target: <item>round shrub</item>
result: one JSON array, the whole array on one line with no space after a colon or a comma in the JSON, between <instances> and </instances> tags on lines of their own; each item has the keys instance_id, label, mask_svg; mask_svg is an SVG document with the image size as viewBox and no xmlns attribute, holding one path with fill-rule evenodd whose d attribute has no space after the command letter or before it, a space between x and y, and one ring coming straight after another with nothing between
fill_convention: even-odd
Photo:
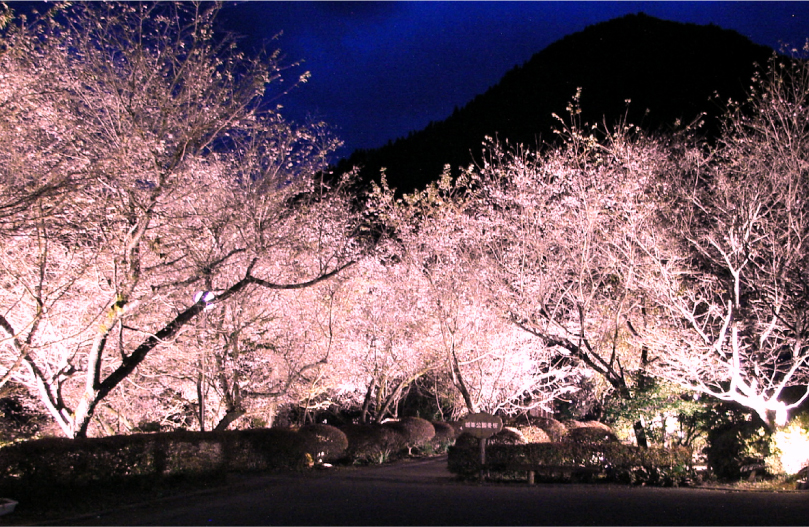
<instances>
[{"instance_id":1,"label":"round shrub","mask_svg":"<svg viewBox=\"0 0 809 527\"><path fill-rule=\"evenodd\" d=\"M548 436L552 442L562 442L568 431L567 427L559 421L552 418L537 418L533 424L544 431Z\"/></svg>"},{"instance_id":2,"label":"round shrub","mask_svg":"<svg viewBox=\"0 0 809 527\"><path fill-rule=\"evenodd\" d=\"M348 442L348 447L346 451L346 457L356 462L383 462L392 454L404 448L402 434L380 425L347 424L339 428L346 435Z\"/></svg>"},{"instance_id":3,"label":"round shrub","mask_svg":"<svg viewBox=\"0 0 809 527\"><path fill-rule=\"evenodd\" d=\"M453 428L454 432L454 437L456 438L460 436L463 432L463 423L460 421L447 421L446 424L447 424Z\"/></svg>"},{"instance_id":4,"label":"round shrub","mask_svg":"<svg viewBox=\"0 0 809 527\"><path fill-rule=\"evenodd\" d=\"M443 422L432 422L435 434L433 438L433 442L445 442L445 443L453 441L458 434L453 426L447 423Z\"/></svg>"},{"instance_id":5,"label":"round shrub","mask_svg":"<svg viewBox=\"0 0 809 527\"><path fill-rule=\"evenodd\" d=\"M315 461L321 462L326 461L334 461L342 458L345 454L348 447L348 440L345 433L333 426L322 424L315 424L302 427L297 434L302 438L306 452L310 453Z\"/></svg>"},{"instance_id":6,"label":"round shrub","mask_svg":"<svg viewBox=\"0 0 809 527\"><path fill-rule=\"evenodd\" d=\"M397 421L392 421L384 424L383 426L401 434L403 438L405 448L409 450L414 447L418 447L427 444L435 435L435 429L432 423L426 420L416 417L407 417Z\"/></svg>"},{"instance_id":7,"label":"round shrub","mask_svg":"<svg viewBox=\"0 0 809 527\"><path fill-rule=\"evenodd\" d=\"M593 427L583 426L568 430L567 436L565 437L565 441L573 443L605 443L618 442L617 438L611 431L598 427Z\"/></svg>"},{"instance_id":8,"label":"round shrub","mask_svg":"<svg viewBox=\"0 0 809 527\"><path fill-rule=\"evenodd\" d=\"M516 445L527 444L527 440L518 429L510 427L504 427L500 432L489 438L487 444L490 445Z\"/></svg>"},{"instance_id":9,"label":"round shrub","mask_svg":"<svg viewBox=\"0 0 809 527\"><path fill-rule=\"evenodd\" d=\"M564 421L564 423L563 423L567 430L571 430L573 429L585 427L587 426L585 422L572 419L569 419Z\"/></svg>"},{"instance_id":10,"label":"round shrub","mask_svg":"<svg viewBox=\"0 0 809 527\"><path fill-rule=\"evenodd\" d=\"M605 424L598 421L591 420L587 421L580 422L579 428L595 428L603 430L611 433L613 432L611 427Z\"/></svg>"},{"instance_id":11,"label":"round shrub","mask_svg":"<svg viewBox=\"0 0 809 527\"><path fill-rule=\"evenodd\" d=\"M544 443L551 442L550 436L546 433L543 429L536 426L525 426L518 428L523 435L528 443Z\"/></svg>"}]
</instances>

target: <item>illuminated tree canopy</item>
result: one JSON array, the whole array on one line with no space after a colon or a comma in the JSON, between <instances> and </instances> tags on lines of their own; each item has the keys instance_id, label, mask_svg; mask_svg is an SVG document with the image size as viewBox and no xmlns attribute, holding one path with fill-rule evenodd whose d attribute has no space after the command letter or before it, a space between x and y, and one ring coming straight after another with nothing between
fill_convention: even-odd
<instances>
[{"instance_id":1,"label":"illuminated tree canopy","mask_svg":"<svg viewBox=\"0 0 809 527\"><path fill-rule=\"evenodd\" d=\"M132 432L145 423L204 430L270 425L283 405L310 413L335 406L352 410L363 423L395 417L409 395L419 394L447 419L482 410L515 416L581 393L602 402L612 395L631 401L650 377L748 407L775 429L806 396L786 398L786 388L809 384L809 109L809 65L779 57L752 83L749 101L730 105L718 143L703 144L692 126L655 137L623 122L593 126L583 123L576 93L555 142L534 150L486 139L482 164L466 168L400 200L383 180L365 195L352 193L350 177L330 181L327 162L339 143L319 121L296 126L270 100L286 93L280 53L244 55L231 37L214 34L217 5L179 3L56 5L51 15L31 22L13 20L0 29L0 330L0 385L23 386L68 437Z\"/></svg>"}]
</instances>

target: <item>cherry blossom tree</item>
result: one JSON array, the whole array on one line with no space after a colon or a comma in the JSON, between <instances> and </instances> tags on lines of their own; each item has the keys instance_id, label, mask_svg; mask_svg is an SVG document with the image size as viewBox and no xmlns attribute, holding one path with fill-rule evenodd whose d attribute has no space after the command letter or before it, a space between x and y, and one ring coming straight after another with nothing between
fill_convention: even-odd
<instances>
[{"instance_id":1,"label":"cherry blossom tree","mask_svg":"<svg viewBox=\"0 0 809 527\"><path fill-rule=\"evenodd\" d=\"M479 243L480 232L475 203L463 187L463 182L451 182L447 170L441 181L400 201L389 199L383 207L385 220L396 227L395 237L402 248L402 262L410 269L411 287L419 283L420 307L425 326L432 329L425 342L440 365L432 379L450 380L452 392L459 395L461 404L456 406L452 413L485 411L514 413L548 405L553 398L571 390L572 368L554 360L554 353L540 341L530 338L503 318L496 303L489 296L480 275L487 259ZM383 182L382 196L386 195Z\"/></svg>"},{"instance_id":2,"label":"cherry blossom tree","mask_svg":"<svg viewBox=\"0 0 809 527\"><path fill-rule=\"evenodd\" d=\"M587 126L579 121L578 93L568 109L571 115L569 123L562 123L559 143L537 151L487 141L481 165L469 167L461 183L471 195L469 237L481 259L474 274L489 293L490 301L506 319L556 352L558 359L595 371L602 392L615 392L622 398L631 398L639 388L651 357L647 348L633 338L636 328L647 323L649 306L638 278L651 262L635 241L646 230L655 210L650 195L657 174L668 165L665 142L643 134L637 128L621 123L612 128ZM635 427L639 443L643 443L642 423Z\"/></svg>"},{"instance_id":3,"label":"cherry blossom tree","mask_svg":"<svg viewBox=\"0 0 809 527\"><path fill-rule=\"evenodd\" d=\"M333 399L344 407L359 409L361 422L379 422L388 417L397 415L399 403L406 397L414 382L438 367L433 338L435 334L434 323L425 315L424 279L402 262L401 250L388 241L382 244L375 257L364 259L344 276L340 298L341 316L335 321L339 353L332 362L335 390Z\"/></svg>"},{"instance_id":4,"label":"cherry blossom tree","mask_svg":"<svg viewBox=\"0 0 809 527\"><path fill-rule=\"evenodd\" d=\"M211 305L221 305L252 290L296 290L318 284L350 265L357 250L358 217L338 188L327 189L316 176L337 144L318 123L301 128L286 122L273 107L266 107L267 91L282 80L279 54L246 57L229 40L214 37L213 21L219 7L196 4L103 4L57 5L57 12L23 34L9 31L2 59L11 65L4 72L0 94L13 111L2 113L2 127L14 129L19 140L10 144L0 160L0 193L3 197L2 260L0 271L1 374L32 389L68 437L85 436L99 403L115 393L153 354L158 356ZM42 66L31 70L26 65L41 62Z\"/></svg>"},{"instance_id":5,"label":"cherry blossom tree","mask_svg":"<svg viewBox=\"0 0 809 527\"><path fill-rule=\"evenodd\" d=\"M644 332L648 345L658 350L654 373L691 389L753 409L772 429L785 424L789 410L800 404L809 395L809 348L807 344L809 310L809 211L807 207L809 163L809 69L805 62L773 59L766 75L755 77L747 103L730 105L721 139L714 149L692 147L681 157L678 173L662 181L660 194L663 198L662 210L674 213L663 216L656 234L643 244L656 263L655 272L648 277L647 288L661 310L655 327ZM791 399L785 398L785 388L804 385L803 396Z\"/></svg>"}]
</instances>

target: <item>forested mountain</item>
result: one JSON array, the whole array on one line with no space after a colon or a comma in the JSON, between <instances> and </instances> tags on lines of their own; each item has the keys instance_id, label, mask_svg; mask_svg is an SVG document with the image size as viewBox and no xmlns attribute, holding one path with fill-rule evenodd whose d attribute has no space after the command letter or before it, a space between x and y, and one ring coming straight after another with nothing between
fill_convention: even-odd
<instances>
[{"instance_id":1,"label":"forested mountain","mask_svg":"<svg viewBox=\"0 0 809 527\"><path fill-rule=\"evenodd\" d=\"M337 165L338 174L360 165L362 180L378 179L381 167L386 167L389 184L404 192L423 187L440 175L445 163L456 169L469 164L480 152L483 137L490 136L533 147L539 142L552 140L552 131L559 123L551 114L565 115L567 106L580 86L583 118L588 121L614 122L628 113L628 120L648 130L669 129L679 123L688 124L702 112L707 114L705 133L711 135L716 131L716 117L723 109L719 101L743 99L756 63L763 66L773 53L772 49L757 45L738 33L712 25L704 26L666 21L638 13L595 25L560 40L535 55L523 65L510 70L501 81L441 122L432 122L424 129L372 150L358 150Z\"/></svg>"}]
</instances>

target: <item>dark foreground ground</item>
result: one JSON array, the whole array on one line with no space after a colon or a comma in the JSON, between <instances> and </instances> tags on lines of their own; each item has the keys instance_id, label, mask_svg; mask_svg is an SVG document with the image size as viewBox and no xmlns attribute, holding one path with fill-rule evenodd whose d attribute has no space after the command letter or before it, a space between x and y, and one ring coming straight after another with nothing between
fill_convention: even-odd
<instances>
[{"instance_id":1,"label":"dark foreground ground","mask_svg":"<svg viewBox=\"0 0 809 527\"><path fill-rule=\"evenodd\" d=\"M173 497L93 514L47 522L53 525L807 525L809 521L809 492L741 492L687 488L652 488L611 485L543 484L537 485L457 482L446 469L446 456L427 460L412 460L388 465L315 471L304 474L253 476L236 479L226 488Z\"/></svg>"}]
</instances>

